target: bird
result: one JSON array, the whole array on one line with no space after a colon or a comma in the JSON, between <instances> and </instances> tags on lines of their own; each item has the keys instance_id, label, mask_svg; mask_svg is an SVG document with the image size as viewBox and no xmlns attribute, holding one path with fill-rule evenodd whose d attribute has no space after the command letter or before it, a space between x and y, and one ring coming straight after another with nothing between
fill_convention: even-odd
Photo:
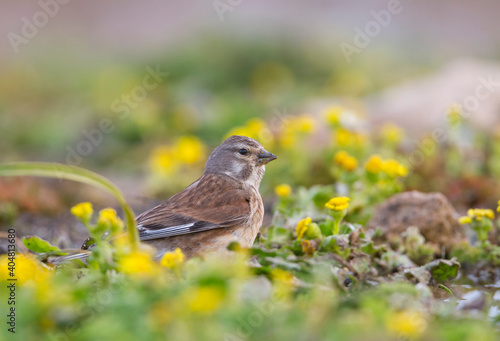
<instances>
[{"instance_id":1,"label":"bird","mask_svg":"<svg viewBox=\"0 0 500 341\"><path fill-rule=\"evenodd\" d=\"M232 242L238 242L240 246L247 248L252 246L262 224L264 215L264 205L259 189L267 164L278 157L267 150L257 141L246 136L234 135L229 137L213 150L206 163L202 176L184 189L166 201L137 216L136 221L140 240L154 247L157 251L156 257L160 258L166 253L179 248L186 257L203 256L211 254L224 254L229 252L227 246ZM75 254L58 258L58 262L84 258L88 255Z\"/></svg>"},{"instance_id":2,"label":"bird","mask_svg":"<svg viewBox=\"0 0 500 341\"><path fill-rule=\"evenodd\" d=\"M139 215L136 219L140 239L156 248L158 257L179 247L187 257L212 253L224 253L231 242L235 241L247 248L252 246L262 224L264 215L264 205L259 189L267 164L278 157L269 152L257 141L246 136L234 135L228 138L212 152L206 163L203 176L163 203Z\"/></svg>"}]
</instances>

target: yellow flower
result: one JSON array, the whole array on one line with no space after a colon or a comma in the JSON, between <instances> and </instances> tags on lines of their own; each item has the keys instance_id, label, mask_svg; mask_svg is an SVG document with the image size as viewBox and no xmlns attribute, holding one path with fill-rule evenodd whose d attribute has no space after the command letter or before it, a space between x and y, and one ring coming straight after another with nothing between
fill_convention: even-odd
<instances>
[{"instance_id":1,"label":"yellow flower","mask_svg":"<svg viewBox=\"0 0 500 341\"><path fill-rule=\"evenodd\" d=\"M334 158L334 162L338 164L342 164L343 160L350 155L345 151L339 151L335 154Z\"/></svg>"},{"instance_id":2,"label":"yellow flower","mask_svg":"<svg viewBox=\"0 0 500 341\"><path fill-rule=\"evenodd\" d=\"M404 135L404 131L396 125L394 124L385 124L381 129L381 133L384 140L391 144L399 144L402 140Z\"/></svg>"},{"instance_id":3,"label":"yellow flower","mask_svg":"<svg viewBox=\"0 0 500 341\"><path fill-rule=\"evenodd\" d=\"M280 197L287 197L292 193L292 189L290 185L286 184L281 184L275 187L275 193Z\"/></svg>"},{"instance_id":4,"label":"yellow flower","mask_svg":"<svg viewBox=\"0 0 500 341\"><path fill-rule=\"evenodd\" d=\"M500 212L500 199L498 202L497 212Z\"/></svg>"},{"instance_id":5,"label":"yellow flower","mask_svg":"<svg viewBox=\"0 0 500 341\"><path fill-rule=\"evenodd\" d=\"M281 300L288 301L291 297L292 292L295 286L295 279L292 273L286 271L279 268L272 269L270 274L273 281L273 298L277 300Z\"/></svg>"},{"instance_id":6,"label":"yellow flower","mask_svg":"<svg viewBox=\"0 0 500 341\"><path fill-rule=\"evenodd\" d=\"M383 172L389 176L394 178L397 177L404 177L408 175L408 169L397 161L392 159L389 159L383 162Z\"/></svg>"},{"instance_id":7,"label":"yellow flower","mask_svg":"<svg viewBox=\"0 0 500 341\"><path fill-rule=\"evenodd\" d=\"M252 118L247 122L246 127L250 133L250 134L256 138L266 129L267 129L267 125L265 121L259 118Z\"/></svg>"},{"instance_id":8,"label":"yellow flower","mask_svg":"<svg viewBox=\"0 0 500 341\"><path fill-rule=\"evenodd\" d=\"M285 129L279 136L279 142L283 148L291 149L295 146L297 139L295 135L292 131Z\"/></svg>"},{"instance_id":9,"label":"yellow flower","mask_svg":"<svg viewBox=\"0 0 500 341\"><path fill-rule=\"evenodd\" d=\"M417 338L419 336L424 333L427 327L427 322L424 315L422 313L411 311L403 311L392 314L387 320L386 325L387 329L391 332L400 337L403 337L411 339Z\"/></svg>"},{"instance_id":10,"label":"yellow flower","mask_svg":"<svg viewBox=\"0 0 500 341\"><path fill-rule=\"evenodd\" d=\"M52 270L41 263L31 254L24 254L16 253L14 257L10 257L5 254L0 256L0 279L17 278L16 284L20 285L29 284L39 284L47 280L53 272Z\"/></svg>"},{"instance_id":11,"label":"yellow flower","mask_svg":"<svg viewBox=\"0 0 500 341\"><path fill-rule=\"evenodd\" d=\"M350 156L347 152L343 151L340 151L335 154L334 158L334 162L338 164L347 171L351 172L352 171L356 169L358 165L358 161L354 157Z\"/></svg>"},{"instance_id":12,"label":"yellow flower","mask_svg":"<svg viewBox=\"0 0 500 341\"><path fill-rule=\"evenodd\" d=\"M253 118L248 120L244 126L236 127L230 130L230 131L226 136L226 138L233 135L237 135L246 136L258 140L262 140L261 137L268 135L269 131L267 124L265 121L259 118ZM268 141L260 141L263 142L270 142Z\"/></svg>"},{"instance_id":13,"label":"yellow flower","mask_svg":"<svg viewBox=\"0 0 500 341\"><path fill-rule=\"evenodd\" d=\"M450 105L448 109L447 116L450 126L454 127L458 125L462 122L463 118L462 117L462 109L461 105L455 103L455 104Z\"/></svg>"},{"instance_id":14,"label":"yellow flower","mask_svg":"<svg viewBox=\"0 0 500 341\"><path fill-rule=\"evenodd\" d=\"M118 260L118 270L123 273L130 275L134 275L148 277L153 275L158 272L158 268L156 263L152 259L151 255L143 251L134 251L126 255L125 255Z\"/></svg>"},{"instance_id":15,"label":"yellow flower","mask_svg":"<svg viewBox=\"0 0 500 341\"><path fill-rule=\"evenodd\" d=\"M178 163L175 156L174 152L171 147L167 146L159 146L154 148L149 158L149 164L151 169L153 173L161 175L170 174L175 170Z\"/></svg>"},{"instance_id":16,"label":"yellow flower","mask_svg":"<svg viewBox=\"0 0 500 341\"><path fill-rule=\"evenodd\" d=\"M206 147L200 139L194 136L182 136L177 142L175 146L175 155L178 160L188 165L195 164L205 159Z\"/></svg>"},{"instance_id":17,"label":"yellow flower","mask_svg":"<svg viewBox=\"0 0 500 341\"><path fill-rule=\"evenodd\" d=\"M271 270L271 277L275 280L281 283L291 286L293 285L294 278L293 274L287 271L283 270L279 268L275 268Z\"/></svg>"},{"instance_id":18,"label":"yellow flower","mask_svg":"<svg viewBox=\"0 0 500 341\"><path fill-rule=\"evenodd\" d=\"M338 146L343 147L354 147L358 148L362 147L365 141L366 137L366 136L360 133L351 131L343 128L339 129L338 129L335 135L335 141Z\"/></svg>"},{"instance_id":19,"label":"yellow flower","mask_svg":"<svg viewBox=\"0 0 500 341\"><path fill-rule=\"evenodd\" d=\"M324 111L324 116L327 122L331 124L332 125L336 125L340 122L340 118L342 113L344 110L342 107L338 106L331 106Z\"/></svg>"},{"instance_id":20,"label":"yellow flower","mask_svg":"<svg viewBox=\"0 0 500 341\"><path fill-rule=\"evenodd\" d=\"M76 217L82 221L86 223L90 220L93 214L93 211L92 204L88 202L84 202L84 203L77 204L77 205L71 208L71 213Z\"/></svg>"},{"instance_id":21,"label":"yellow flower","mask_svg":"<svg viewBox=\"0 0 500 341\"><path fill-rule=\"evenodd\" d=\"M460 224L468 224L472 223L472 221L471 217L467 216L462 216L464 217L460 217L458 221L459 221Z\"/></svg>"},{"instance_id":22,"label":"yellow flower","mask_svg":"<svg viewBox=\"0 0 500 341\"><path fill-rule=\"evenodd\" d=\"M350 198L346 197L337 197L330 199L325 205L325 207L331 209L335 211L342 211L348 208L349 204Z\"/></svg>"},{"instance_id":23,"label":"yellow flower","mask_svg":"<svg viewBox=\"0 0 500 341\"><path fill-rule=\"evenodd\" d=\"M350 156L345 159L344 160L342 165L345 170L350 172L354 171L357 167L358 166L358 162L355 157Z\"/></svg>"},{"instance_id":24,"label":"yellow flower","mask_svg":"<svg viewBox=\"0 0 500 341\"><path fill-rule=\"evenodd\" d=\"M183 264L184 260L185 257L180 248L176 248L174 252L169 252L165 253L160 262L161 265L170 269L178 267Z\"/></svg>"},{"instance_id":25,"label":"yellow flower","mask_svg":"<svg viewBox=\"0 0 500 341\"><path fill-rule=\"evenodd\" d=\"M309 115L305 114L297 117L293 119L291 123L293 127L293 131L294 130L299 133L310 133L314 131L315 127L315 122L313 118Z\"/></svg>"},{"instance_id":26,"label":"yellow flower","mask_svg":"<svg viewBox=\"0 0 500 341\"><path fill-rule=\"evenodd\" d=\"M372 155L368 160L365 165L365 167L366 171L373 174L377 174L381 172L383 169L384 163L382 159L379 155Z\"/></svg>"},{"instance_id":27,"label":"yellow flower","mask_svg":"<svg viewBox=\"0 0 500 341\"><path fill-rule=\"evenodd\" d=\"M296 228L297 240L299 240L303 238L305 233L307 230L308 226L312 223L312 219L309 217L306 218L301 220L300 220Z\"/></svg>"},{"instance_id":28,"label":"yellow flower","mask_svg":"<svg viewBox=\"0 0 500 341\"><path fill-rule=\"evenodd\" d=\"M229 138L231 136L236 135L245 136L249 137L254 138L251 131L246 127L244 126L240 126L242 127L236 127L230 130L228 134L225 137L225 138Z\"/></svg>"},{"instance_id":29,"label":"yellow flower","mask_svg":"<svg viewBox=\"0 0 500 341\"><path fill-rule=\"evenodd\" d=\"M98 222L106 224L110 226L123 226L123 224L122 220L118 217L117 218L116 212L114 209L110 208L106 208L106 209L101 210L99 214Z\"/></svg>"},{"instance_id":30,"label":"yellow flower","mask_svg":"<svg viewBox=\"0 0 500 341\"><path fill-rule=\"evenodd\" d=\"M192 312L196 312L208 314L213 312L219 309L223 301L224 297L224 293L222 289L217 287L211 286L201 286L187 291L186 294L188 306Z\"/></svg>"},{"instance_id":31,"label":"yellow flower","mask_svg":"<svg viewBox=\"0 0 500 341\"><path fill-rule=\"evenodd\" d=\"M494 219L495 217L493 210L489 209L469 209L468 212L468 217L470 217L470 218L478 221L482 221L483 218Z\"/></svg>"}]
</instances>

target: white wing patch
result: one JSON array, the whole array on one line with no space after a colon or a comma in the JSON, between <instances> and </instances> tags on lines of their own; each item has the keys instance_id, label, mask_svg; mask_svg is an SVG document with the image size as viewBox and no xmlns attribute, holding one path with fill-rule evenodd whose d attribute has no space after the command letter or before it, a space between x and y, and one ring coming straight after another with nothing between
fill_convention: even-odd
<instances>
[{"instance_id":1,"label":"white wing patch","mask_svg":"<svg viewBox=\"0 0 500 341\"><path fill-rule=\"evenodd\" d=\"M142 225L138 225L137 227L139 231L139 235L141 240L149 240L161 238L174 236L192 233L193 232L190 228L194 226L194 223L191 223L182 225L169 227L158 229L145 229Z\"/></svg>"}]
</instances>

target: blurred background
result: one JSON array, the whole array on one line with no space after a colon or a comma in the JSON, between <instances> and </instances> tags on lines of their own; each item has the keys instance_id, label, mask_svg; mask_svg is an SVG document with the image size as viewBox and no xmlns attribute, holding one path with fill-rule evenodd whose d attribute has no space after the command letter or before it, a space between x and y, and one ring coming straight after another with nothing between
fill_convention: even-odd
<instances>
[{"instance_id":1,"label":"blurred background","mask_svg":"<svg viewBox=\"0 0 500 341\"><path fill-rule=\"evenodd\" d=\"M119 185L138 212L165 199L200 176L207 156L228 134L244 134L258 139L281 158L269 167L261 189L269 208L275 199L274 186L285 183L295 186L333 183L338 177L333 167L333 154L343 148L355 156L360 166L373 153L399 159L410 171L404 188L444 192L458 208L481 204L491 207L498 196L499 156L500 116L500 32L498 18L500 4L496 1L321 1L266 1L226 0L181 2L173 1L20 1L2 2L0 16L0 149L1 161L45 161L76 165L98 172ZM59 180L0 179L0 198L3 223L8 225L20 214L19 225L53 228L55 224L68 231L68 208L81 201L92 201L98 206L115 205L110 197L87 187Z\"/></svg>"}]
</instances>

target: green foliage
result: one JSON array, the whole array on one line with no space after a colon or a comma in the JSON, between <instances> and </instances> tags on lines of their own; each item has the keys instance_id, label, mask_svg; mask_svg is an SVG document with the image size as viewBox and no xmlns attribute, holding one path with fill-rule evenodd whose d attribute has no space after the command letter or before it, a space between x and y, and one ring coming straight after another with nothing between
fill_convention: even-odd
<instances>
[{"instance_id":1,"label":"green foliage","mask_svg":"<svg viewBox=\"0 0 500 341\"><path fill-rule=\"evenodd\" d=\"M460 263L453 259L449 260L438 259L430 263L425 266L427 270L429 270L434 280L438 282L444 282L455 278L459 275Z\"/></svg>"},{"instance_id":2,"label":"green foliage","mask_svg":"<svg viewBox=\"0 0 500 341\"><path fill-rule=\"evenodd\" d=\"M63 255L67 253L61 251L58 247L52 245L48 242L38 237L34 236L30 236L28 237L23 237L22 240L23 244L31 251L37 253L50 253L54 255Z\"/></svg>"}]
</instances>

